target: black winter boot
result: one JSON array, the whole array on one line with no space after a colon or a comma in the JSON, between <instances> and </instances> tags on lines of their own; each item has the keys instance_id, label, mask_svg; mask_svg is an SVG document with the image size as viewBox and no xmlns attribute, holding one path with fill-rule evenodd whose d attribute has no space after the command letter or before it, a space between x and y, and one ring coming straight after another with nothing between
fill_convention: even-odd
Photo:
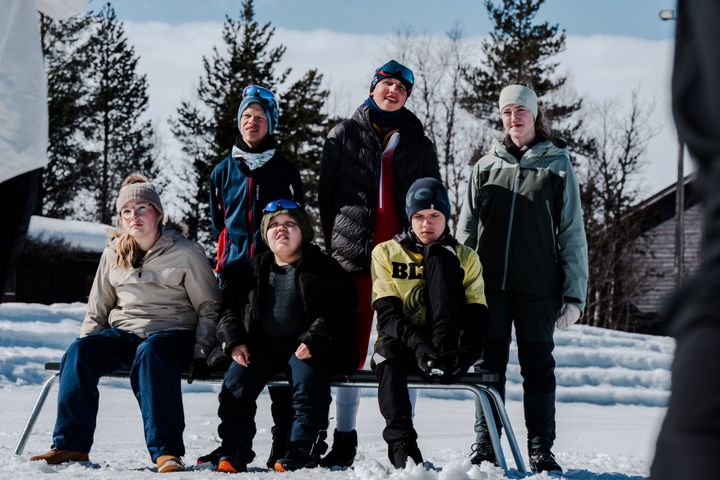
<instances>
[{"instance_id":1,"label":"black winter boot","mask_svg":"<svg viewBox=\"0 0 720 480\"><path fill-rule=\"evenodd\" d=\"M358 442L357 439L357 432L353 430L349 432L342 432L335 430L333 436L333 444L329 453L320 460L320 466L328 468L337 467L346 468L352 466L356 455Z\"/></svg>"},{"instance_id":2,"label":"black winter boot","mask_svg":"<svg viewBox=\"0 0 720 480\"><path fill-rule=\"evenodd\" d=\"M529 450L529 461L531 470L536 473L545 472L555 472L562 473L562 469L556 460L551 450L547 447L538 447Z\"/></svg>"},{"instance_id":3,"label":"black winter boot","mask_svg":"<svg viewBox=\"0 0 720 480\"><path fill-rule=\"evenodd\" d=\"M266 464L269 469L274 469L275 464L279 458L286 456L288 449L288 440L289 432L280 429L275 426L272 429L272 442L271 449Z\"/></svg>"},{"instance_id":4,"label":"black winter boot","mask_svg":"<svg viewBox=\"0 0 720 480\"><path fill-rule=\"evenodd\" d=\"M388 446L388 458L395 468L402 469L406 467L408 458L412 459L417 464L423 464L423 458L415 440L400 440L392 442Z\"/></svg>"},{"instance_id":5,"label":"black winter boot","mask_svg":"<svg viewBox=\"0 0 720 480\"><path fill-rule=\"evenodd\" d=\"M320 453L317 444L305 445L307 444L296 444L290 443L287 454L277 460L274 466L274 470L278 472L283 472L294 471L306 468L314 468L318 466L320 461Z\"/></svg>"},{"instance_id":6,"label":"black winter boot","mask_svg":"<svg viewBox=\"0 0 720 480\"><path fill-rule=\"evenodd\" d=\"M218 464L221 457L228 453L220 446L211 452L198 458L196 464L198 465L202 465L206 463L209 463L213 465L213 467L217 467Z\"/></svg>"},{"instance_id":7,"label":"black winter boot","mask_svg":"<svg viewBox=\"0 0 720 480\"><path fill-rule=\"evenodd\" d=\"M471 450L471 464L475 465L479 465L485 461L493 463L496 466L498 466L498 461L494 450L490 441L482 441L472 445Z\"/></svg>"}]
</instances>

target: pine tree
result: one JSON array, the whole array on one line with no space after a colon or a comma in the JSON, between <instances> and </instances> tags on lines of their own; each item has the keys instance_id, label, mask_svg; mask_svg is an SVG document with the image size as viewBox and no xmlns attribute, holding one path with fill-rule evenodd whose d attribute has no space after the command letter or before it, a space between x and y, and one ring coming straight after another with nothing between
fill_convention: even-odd
<instances>
[{"instance_id":1,"label":"pine tree","mask_svg":"<svg viewBox=\"0 0 720 480\"><path fill-rule=\"evenodd\" d=\"M318 202L318 189L319 169L324 141L327 133L328 117L323 111L324 103L330 92L321 88L323 76L314 69L309 71L300 79L293 84L281 99L281 121L278 128L277 135L280 148L284 155L300 170L304 187L306 206L313 219L317 237L321 237L321 229Z\"/></svg>"},{"instance_id":2,"label":"pine tree","mask_svg":"<svg viewBox=\"0 0 720 480\"><path fill-rule=\"evenodd\" d=\"M557 24L551 25L547 22L534 24L534 19L545 0L500 0L499 4L491 0L484 0L493 28L489 39L483 40L481 48L485 56L479 68L468 66L465 71L465 79L468 83L468 88L462 102L463 107L480 119L489 119L493 128L502 128L497 105L499 94L503 87L511 83L518 83L530 86L537 94L542 108L550 127L572 145L575 152L585 150L588 144L580 135L581 121L572 119L572 114L579 111L583 102L564 90L568 78L555 73L559 64L552 59L565 49L566 35Z\"/></svg>"},{"instance_id":3,"label":"pine tree","mask_svg":"<svg viewBox=\"0 0 720 480\"><path fill-rule=\"evenodd\" d=\"M48 164L44 171L41 185L36 203L35 214L59 218L63 218L72 212L72 202L85 177L90 174L87 156L84 152L82 131L84 100L87 94L87 88L84 82L87 68L84 57L80 52L83 35L91 24L91 16L78 16L62 22L40 14L41 42L48 80L49 139L48 152Z\"/></svg>"},{"instance_id":4,"label":"pine tree","mask_svg":"<svg viewBox=\"0 0 720 480\"><path fill-rule=\"evenodd\" d=\"M138 57L127 39L122 22L118 20L111 4L107 3L100 12L94 14L92 32L82 50L88 65L86 82L88 94L83 123L83 133L88 144L87 151L92 171L85 179L83 186L96 202L87 217L105 223L111 223L115 212L114 202L121 182L130 173L138 172L153 178L155 174L152 155L154 134L151 122L141 118L148 106L147 83L146 76L137 73Z\"/></svg>"},{"instance_id":5,"label":"pine tree","mask_svg":"<svg viewBox=\"0 0 720 480\"><path fill-rule=\"evenodd\" d=\"M328 93L320 89L321 76L311 70L284 93L278 92L278 86L283 85L291 72L290 68L277 73L276 68L287 49L282 45L270 47L276 29L269 22L261 26L256 20L253 0L244 0L238 20L227 16L223 26L223 52L215 47L210 57L203 57L203 71L194 98L189 101L183 101L177 111L178 117L171 121L171 129L189 161L185 181L192 186L182 198L186 204L185 219L190 236L208 247L212 246L208 200L210 175L215 165L228 154L238 135L237 110L241 102L243 88L249 84L263 85L279 94L281 112L277 134L279 146L302 171L306 170L306 164L300 161L301 156L310 165L318 164L314 156L318 154L317 125L324 125L322 115L318 115L323 105L322 99Z\"/></svg>"}]
</instances>

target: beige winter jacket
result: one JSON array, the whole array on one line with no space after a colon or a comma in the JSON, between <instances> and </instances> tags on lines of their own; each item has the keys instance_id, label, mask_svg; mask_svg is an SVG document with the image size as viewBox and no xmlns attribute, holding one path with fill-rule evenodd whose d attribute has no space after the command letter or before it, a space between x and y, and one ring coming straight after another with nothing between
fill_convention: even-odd
<instances>
[{"instance_id":1,"label":"beige winter jacket","mask_svg":"<svg viewBox=\"0 0 720 480\"><path fill-rule=\"evenodd\" d=\"M157 242L146 254L141 267L128 270L116 265L116 240L111 240L102 255L90 294L86 313L81 330L81 336L112 327L131 332L143 338L154 332L172 329L196 329L196 340L194 357L206 357L217 343L216 332L220 298L213 272L201 246L185 237L175 229L167 226Z\"/></svg>"}]
</instances>

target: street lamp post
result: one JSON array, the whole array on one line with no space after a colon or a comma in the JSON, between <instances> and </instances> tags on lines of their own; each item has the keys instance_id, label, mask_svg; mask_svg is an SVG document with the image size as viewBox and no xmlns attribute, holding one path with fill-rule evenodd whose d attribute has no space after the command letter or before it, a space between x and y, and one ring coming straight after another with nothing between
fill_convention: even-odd
<instances>
[{"instance_id":1,"label":"street lamp post","mask_svg":"<svg viewBox=\"0 0 720 480\"><path fill-rule=\"evenodd\" d=\"M675 239L675 251L674 268L676 287L682 286L684 276L684 222L685 200L684 163L684 144L678 136L677 172L676 195L676 210ZM659 11L659 16L661 20L666 21L677 20L674 10L665 9Z\"/></svg>"}]
</instances>

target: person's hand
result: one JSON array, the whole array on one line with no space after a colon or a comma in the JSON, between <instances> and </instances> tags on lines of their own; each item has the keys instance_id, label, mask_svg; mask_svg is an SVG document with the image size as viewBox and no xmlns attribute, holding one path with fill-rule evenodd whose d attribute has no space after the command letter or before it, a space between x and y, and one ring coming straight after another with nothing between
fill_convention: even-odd
<instances>
[{"instance_id":1,"label":"person's hand","mask_svg":"<svg viewBox=\"0 0 720 480\"><path fill-rule=\"evenodd\" d=\"M438 356L434 349L428 344L424 342L420 342L415 348L415 354L418 366L422 372L428 374L431 369L427 362L434 360L438 358Z\"/></svg>"},{"instance_id":2,"label":"person's hand","mask_svg":"<svg viewBox=\"0 0 720 480\"><path fill-rule=\"evenodd\" d=\"M556 324L558 328L562 330L566 329L578 321L581 315L581 311L575 304L571 303L565 303L562 307L558 316L556 320Z\"/></svg>"},{"instance_id":3,"label":"person's hand","mask_svg":"<svg viewBox=\"0 0 720 480\"><path fill-rule=\"evenodd\" d=\"M308 347L305 343L301 343L296 350L295 355L299 360L305 360L309 359L313 356L312 355L309 348Z\"/></svg>"},{"instance_id":4,"label":"person's hand","mask_svg":"<svg viewBox=\"0 0 720 480\"><path fill-rule=\"evenodd\" d=\"M246 344L242 344L234 347L231 353L231 357L239 366L247 367L249 363L249 359L250 355Z\"/></svg>"},{"instance_id":5,"label":"person's hand","mask_svg":"<svg viewBox=\"0 0 720 480\"><path fill-rule=\"evenodd\" d=\"M192 384L194 380L207 380L210 375L210 369L207 363L207 359L200 357L193 359L190 367L187 378L187 383Z\"/></svg>"}]
</instances>

